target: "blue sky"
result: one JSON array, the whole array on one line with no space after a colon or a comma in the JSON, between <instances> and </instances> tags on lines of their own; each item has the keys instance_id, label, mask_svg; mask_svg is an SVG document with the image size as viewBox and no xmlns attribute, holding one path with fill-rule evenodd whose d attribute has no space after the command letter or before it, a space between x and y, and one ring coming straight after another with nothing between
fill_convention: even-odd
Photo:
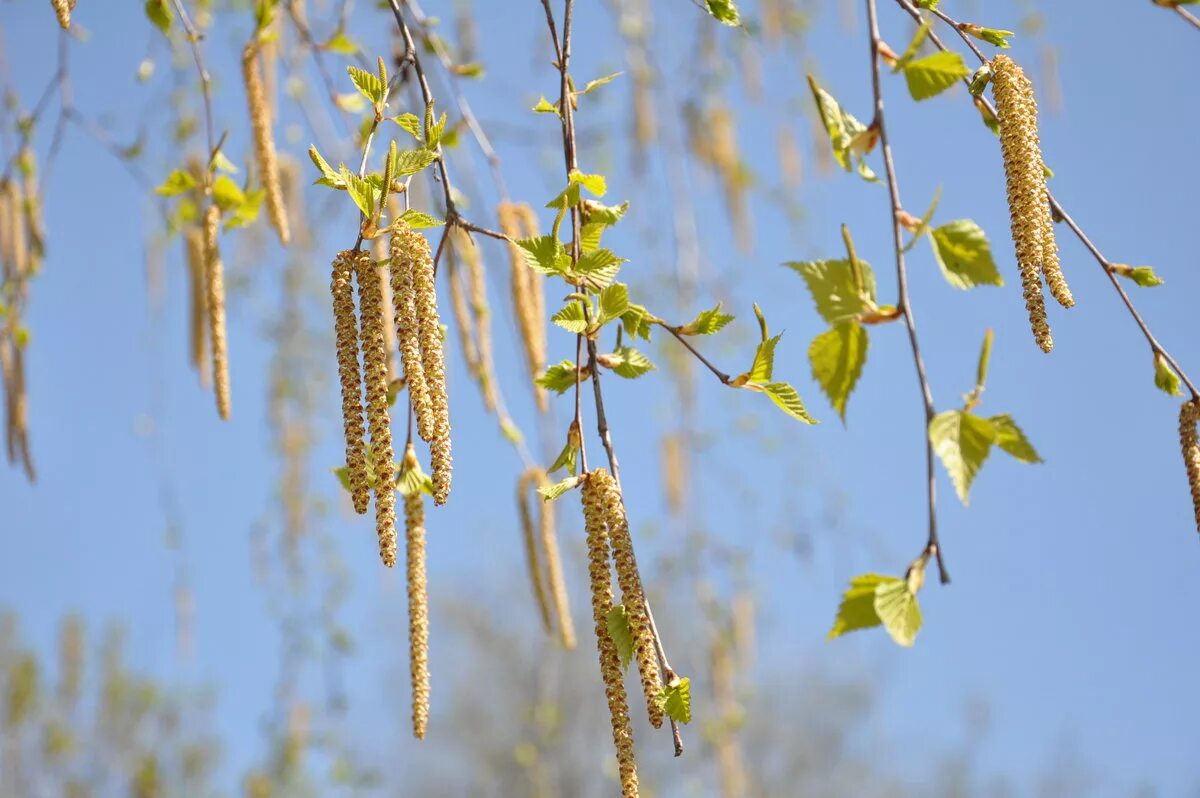
<instances>
[{"instance_id":1,"label":"blue sky","mask_svg":"<svg viewBox=\"0 0 1200 798\"><path fill-rule=\"evenodd\" d=\"M765 54L763 100L735 99L742 150L754 174L773 184L775 126L794 126L806 159L799 220L783 214L761 190L752 195L755 251L739 253L722 221L719 184L701 171L691 177L708 286L697 304L722 300L738 317L727 343L705 343L728 372L749 358L753 300L785 334L776 363L824 424L805 428L771 409L763 398L736 393L700 376L700 413L714 440L698 461L698 516L709 533L748 547L765 630L759 669L764 676L812 667L878 678L883 702L870 730L891 740L884 753L919 786L926 752L957 743L964 701L983 695L993 708L980 766L1027 787L1067 738L1102 778L1101 795L1126 794L1144 783L1176 796L1200 784L1194 756L1200 555L1177 444L1177 402L1154 389L1149 349L1094 260L1064 229L1058 235L1077 308L1050 312L1057 348L1046 357L1030 341L1010 250L999 149L960 89L919 105L908 98L901 77L886 78L887 110L902 196L914 214L942 187L938 220L974 218L989 234L1006 286L963 292L946 285L924 243L910 257L912 299L938 409L954 408L973 381L977 348L986 326L998 330L983 411L1013 415L1047 461L1032 467L994 453L962 507L939 469L939 509L952 586L929 585L922 594L926 623L913 650L900 650L878 632L824 642L841 590L852 575L869 570L900 572L924 543L922 414L906 340L898 324L872 329L869 359L843 428L809 376L806 345L823 328L798 277L779 263L840 254L840 223L853 230L860 255L874 265L885 301L895 290L885 192L846 174L819 174L812 156L805 69L861 119L869 118L870 84L862 10L852 30L828 7L819 11L801 54ZM32 292L29 379L32 439L41 479L31 487L14 470L0 474L0 605L18 610L26 636L49 651L59 616L76 609L94 623L126 621L132 661L167 680L218 686L216 722L235 768L255 757L279 654L277 631L251 573L249 529L270 510L275 473L264 422L267 357L262 312L274 306L282 257L274 243L236 267L248 280L230 308L235 418L224 425L186 367L183 276L176 244L167 249L165 318L154 318L147 299L145 234L157 220L143 192L107 152L72 129L46 188L49 259ZM1043 116L1042 138L1056 196L1112 261L1153 265L1167 285L1130 291L1151 326L1186 368L1200 370L1192 307L1200 284L1192 232L1200 164L1179 151L1200 118L1185 82L1200 62L1196 31L1148 3L1080 5L1061 0L1038 4L1058 55L1064 109ZM431 515L430 559L435 596L502 587L521 566L510 502L518 461L487 417L459 365L454 372L455 499ZM539 205L559 188L561 151L553 119L527 113L539 95L557 92L539 7L476 2L484 80L465 89L496 141L511 193ZM337 508L322 523L337 541L354 583L344 620L359 642L345 677L358 727L393 732L397 720L369 699L402 652L395 634L372 632L403 601L403 586L377 564L371 524L348 513L325 475L338 458L338 420L331 392L317 424L323 436L312 473ZM582 168L607 172L611 198L632 200L631 212L611 239L636 293L670 269L670 199L660 157L633 171L623 139L627 87L620 79L579 108ZM84 2L75 15L92 36L71 51L78 107L126 141L137 132L140 110L161 98L169 83L165 52L133 3L100 12ZM631 513L654 553L681 546L660 499L657 428L674 417L665 373L605 388ZM30 104L54 69L54 19L39 3L0 6L5 57L22 102ZM219 87L218 120L239 159L248 143L234 57L249 28L246 13L206 42ZM621 68L621 48L605 6L580 6L573 72L583 80ZM684 0L656 2L663 68L687 91L693 25L709 24ZM190 659L176 653L172 589L182 567L196 595L196 650ZM499 372L520 425L535 428L510 333L498 331ZM947 4L950 13L999 28L1016 28L1022 9L1009 1ZM183 521L181 552L168 548L160 484L171 486ZM386 18L363 3L352 20L373 59ZM884 37L899 51L912 31L908 17L881 0ZM152 127L146 171L156 179L168 169L169 132ZM345 202L343 225L322 228L320 243L330 255L350 242L354 223ZM484 170L475 170L481 200L468 211L490 223L495 196ZM490 247L492 302L506 308L502 251ZM134 82L136 66L150 52L160 64L149 89ZM794 557L786 542L801 531L812 535L812 557ZM1039 44L1018 35L1013 58L1036 64ZM570 337L551 328L551 360L569 356ZM299 136L280 145L299 156L312 137L291 112ZM702 651L672 653L680 670L703 662ZM582 619L581 574L571 574L578 625ZM670 594L669 613L685 613L691 596ZM841 523L828 530L820 518L835 507Z\"/></svg>"}]
</instances>

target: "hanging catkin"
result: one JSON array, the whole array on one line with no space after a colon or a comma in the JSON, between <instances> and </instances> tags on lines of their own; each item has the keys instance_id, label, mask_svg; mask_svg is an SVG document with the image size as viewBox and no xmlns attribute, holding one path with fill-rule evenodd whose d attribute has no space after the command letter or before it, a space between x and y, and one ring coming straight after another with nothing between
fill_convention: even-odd
<instances>
[{"instance_id":1,"label":"hanging catkin","mask_svg":"<svg viewBox=\"0 0 1200 798\"><path fill-rule=\"evenodd\" d=\"M428 662L428 637L429 631L423 494L419 491L414 491L405 496L406 551L407 567L407 589L409 604L409 632L413 735L422 740L425 736L429 713L430 684Z\"/></svg>"},{"instance_id":2,"label":"hanging catkin","mask_svg":"<svg viewBox=\"0 0 1200 798\"><path fill-rule=\"evenodd\" d=\"M537 538L535 534L533 515L529 503L529 487L538 483L538 469L529 469L522 474L518 481L517 492L517 499L519 518L525 550L528 571L532 589L544 630L548 633L551 631L551 621L550 606L537 551ZM542 507L543 514L546 508Z\"/></svg>"},{"instance_id":3,"label":"hanging catkin","mask_svg":"<svg viewBox=\"0 0 1200 798\"><path fill-rule=\"evenodd\" d=\"M416 419L418 432L422 439L428 441L432 435L433 422L428 388L421 356L418 315L415 298L414 262L431 257L429 247L425 238L403 225L392 235L390 243L391 275L395 329L411 405Z\"/></svg>"},{"instance_id":4,"label":"hanging catkin","mask_svg":"<svg viewBox=\"0 0 1200 798\"><path fill-rule=\"evenodd\" d=\"M64 29L69 29L70 25L70 15L76 4L76 0L50 0L53 7L60 25Z\"/></svg>"},{"instance_id":5,"label":"hanging catkin","mask_svg":"<svg viewBox=\"0 0 1200 798\"><path fill-rule=\"evenodd\" d=\"M998 55L993 58L993 92L997 110L1010 216L1011 231L1027 309L1034 337L1042 351L1049 352L1054 346L1046 314L1039 273L1045 261L1044 237L1046 233L1045 180L1042 161L1037 142L1036 109L1029 84L1020 67L1006 56Z\"/></svg>"},{"instance_id":6,"label":"hanging catkin","mask_svg":"<svg viewBox=\"0 0 1200 798\"><path fill-rule=\"evenodd\" d=\"M649 622L645 595L637 565L620 488L610 474L605 469L596 469L590 473L583 492L596 494L602 505L610 539L615 567L625 609L629 622L649 719L654 728L661 727L663 717L661 702L662 679L652 631Z\"/></svg>"},{"instance_id":7,"label":"hanging catkin","mask_svg":"<svg viewBox=\"0 0 1200 798\"><path fill-rule=\"evenodd\" d=\"M544 312L544 298L541 278L527 265L521 249L510 242L508 248L510 264L512 296L514 309L526 362L531 380L540 375L546 364L546 346ZM538 235L536 215L528 205L503 202L496 208L500 226L505 235L514 240ZM544 389L535 385L534 390L538 407L541 412L548 410L548 395Z\"/></svg>"},{"instance_id":8,"label":"hanging catkin","mask_svg":"<svg viewBox=\"0 0 1200 798\"><path fill-rule=\"evenodd\" d=\"M366 513L369 503L369 495L364 446L364 430L361 375L358 358L358 337L353 294L353 275L355 271L355 252L348 250L338 253L333 262L331 279L337 358L341 390L346 462L349 483L353 506L358 514Z\"/></svg>"},{"instance_id":9,"label":"hanging catkin","mask_svg":"<svg viewBox=\"0 0 1200 798\"><path fill-rule=\"evenodd\" d=\"M207 329L208 321L205 277L204 234L199 227L189 226L185 233L186 259L189 282L189 354L191 365L198 373L201 385L206 388L211 385L211 365L207 355Z\"/></svg>"},{"instance_id":10,"label":"hanging catkin","mask_svg":"<svg viewBox=\"0 0 1200 798\"><path fill-rule=\"evenodd\" d=\"M1197 433L1197 424L1200 420L1200 400L1193 398L1181 406L1179 420L1179 430L1181 450L1185 465L1193 505L1197 531L1200 532L1200 444Z\"/></svg>"},{"instance_id":11,"label":"hanging catkin","mask_svg":"<svg viewBox=\"0 0 1200 798\"><path fill-rule=\"evenodd\" d=\"M220 209L214 203L205 210L203 234L206 294L213 379L219 417L229 420L231 409L230 386L227 351L226 318L223 266L218 245L218 236L220 221Z\"/></svg>"},{"instance_id":12,"label":"hanging catkin","mask_svg":"<svg viewBox=\"0 0 1200 798\"><path fill-rule=\"evenodd\" d=\"M466 230L456 226L450 232L452 247L465 264L470 288L470 310L472 315L477 351L477 368L475 374L482 393L486 409L490 412L495 412L498 403L495 384L489 305L487 301L485 275L480 251Z\"/></svg>"},{"instance_id":13,"label":"hanging catkin","mask_svg":"<svg viewBox=\"0 0 1200 798\"><path fill-rule=\"evenodd\" d=\"M540 536L547 569L547 580L557 619L559 636L563 646L569 650L576 646L576 637L563 575L562 562L556 534L554 504L542 502L540 506ZM537 486L542 487L550 487L551 481L544 470L537 469Z\"/></svg>"},{"instance_id":14,"label":"hanging catkin","mask_svg":"<svg viewBox=\"0 0 1200 798\"><path fill-rule=\"evenodd\" d=\"M623 798L634 798L639 795L638 778L633 736L619 655L608 630L607 619L613 607L613 596L611 584L610 547L603 493L592 482L599 470L588 473L581 492L586 533L594 625L598 648L600 669L605 688Z\"/></svg>"},{"instance_id":15,"label":"hanging catkin","mask_svg":"<svg viewBox=\"0 0 1200 798\"><path fill-rule=\"evenodd\" d=\"M381 559L386 567L395 566L397 543L395 505L395 471L388 396L388 351L385 344L382 287L382 279L369 253L361 250L356 256L356 274L359 286L360 338L363 355L363 380L365 384L366 406L370 437L371 470L374 474L374 488L377 534Z\"/></svg>"},{"instance_id":16,"label":"hanging catkin","mask_svg":"<svg viewBox=\"0 0 1200 798\"><path fill-rule=\"evenodd\" d=\"M259 47L257 39L252 39L243 49L241 63L254 138L256 163L265 193L265 201L271 225L275 230L281 243L286 246L290 240L289 222L281 188L275 144L273 137L271 110L267 101L259 58Z\"/></svg>"},{"instance_id":17,"label":"hanging catkin","mask_svg":"<svg viewBox=\"0 0 1200 798\"><path fill-rule=\"evenodd\" d=\"M480 364L473 321L463 289L461 274L461 265L457 255L451 247L446 254L446 276L455 325L459 338L460 345L468 372L478 381Z\"/></svg>"},{"instance_id":18,"label":"hanging catkin","mask_svg":"<svg viewBox=\"0 0 1200 798\"><path fill-rule=\"evenodd\" d=\"M429 247L425 241L424 256L412 260L412 272L423 372L428 389L431 419L431 437L429 438L434 502L438 505L446 504L450 490L452 465L448 401L446 389L444 354L441 326L438 312L432 259L428 257ZM412 235L424 240L420 234L410 231Z\"/></svg>"}]
</instances>

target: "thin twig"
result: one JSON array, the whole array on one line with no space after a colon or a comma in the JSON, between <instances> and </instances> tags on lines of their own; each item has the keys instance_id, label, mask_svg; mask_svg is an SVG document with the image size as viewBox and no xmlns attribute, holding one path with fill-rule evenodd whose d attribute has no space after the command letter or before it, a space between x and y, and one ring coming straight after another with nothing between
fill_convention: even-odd
<instances>
[{"instance_id":1,"label":"thin twig","mask_svg":"<svg viewBox=\"0 0 1200 798\"><path fill-rule=\"evenodd\" d=\"M205 111L205 128L210 160L216 154L217 142L215 132L215 127L211 86L211 77L205 65L200 43L203 38L195 26L182 0L173 0L173 4L184 28L186 35L201 82L202 94Z\"/></svg>"},{"instance_id":2,"label":"thin twig","mask_svg":"<svg viewBox=\"0 0 1200 798\"><path fill-rule=\"evenodd\" d=\"M872 126L878 133L884 162L891 207L893 242L895 253L898 293L897 307L904 317L924 407L925 418L924 435L927 467L926 471L928 510L928 537L925 551L936 556L940 580L944 584L950 581L944 562L937 529L935 467L933 446L927 431L936 411L917 336L916 326L909 295L907 273L904 254L901 218L902 207L892 154L884 119L884 102L882 90L880 46L882 41L878 24L876 0L866 0L867 8L874 103L874 119Z\"/></svg>"},{"instance_id":3,"label":"thin twig","mask_svg":"<svg viewBox=\"0 0 1200 798\"><path fill-rule=\"evenodd\" d=\"M1200 17L1198 17L1187 10L1180 5L1172 5L1171 8L1182 18L1198 29L1200 29ZM1157 5L1161 5L1161 3L1156 3Z\"/></svg>"}]
</instances>

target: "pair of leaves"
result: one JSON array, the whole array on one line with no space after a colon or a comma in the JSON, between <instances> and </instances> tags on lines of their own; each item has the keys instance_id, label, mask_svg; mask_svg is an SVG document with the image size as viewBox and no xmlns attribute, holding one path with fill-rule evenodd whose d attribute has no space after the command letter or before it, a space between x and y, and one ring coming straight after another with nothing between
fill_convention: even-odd
<instances>
[{"instance_id":1,"label":"pair of leaves","mask_svg":"<svg viewBox=\"0 0 1200 798\"><path fill-rule=\"evenodd\" d=\"M807 411L798 393L790 383L773 381L774 359L775 349L783 334L770 337L766 320L759 306L755 303L754 310L760 324L761 341L757 347L750 370L732 380L730 385L766 394L775 405L788 415L807 424L819 423Z\"/></svg>"},{"instance_id":2,"label":"pair of leaves","mask_svg":"<svg viewBox=\"0 0 1200 798\"><path fill-rule=\"evenodd\" d=\"M573 266L567 248L551 234L537 237L521 239L514 242L521 252L527 265L540 274L561 277L573 284L600 291L613 282L621 266L627 260L617 256L608 249L598 248L585 252Z\"/></svg>"},{"instance_id":3,"label":"pair of leaves","mask_svg":"<svg viewBox=\"0 0 1200 798\"><path fill-rule=\"evenodd\" d=\"M902 646L911 647L922 624L922 618L914 587L908 579L871 573L853 577L849 589L844 593L833 625L826 638L832 639L848 632L883 625L894 641Z\"/></svg>"},{"instance_id":4,"label":"pair of leaves","mask_svg":"<svg viewBox=\"0 0 1200 798\"><path fill-rule=\"evenodd\" d=\"M590 299L583 295L573 295L566 305L551 318L554 323L572 333L594 336L597 331L606 324L623 316L629 308L628 289L624 283L613 283L601 289L597 304L593 305ZM588 309L583 305L588 302Z\"/></svg>"},{"instance_id":5,"label":"pair of leaves","mask_svg":"<svg viewBox=\"0 0 1200 798\"><path fill-rule=\"evenodd\" d=\"M964 505L969 503L969 490L994 444L1013 457L1025 463L1041 463L1042 459L1014 420L1005 413L985 418L965 409L945 411L932 418L929 427L929 437L936 453L946 469L957 494Z\"/></svg>"},{"instance_id":6,"label":"pair of leaves","mask_svg":"<svg viewBox=\"0 0 1200 798\"><path fill-rule=\"evenodd\" d=\"M830 141L834 158L844 170L849 171L854 168L862 178L871 182L878 182L878 177L865 162L865 154L873 148L877 136L850 113L844 110L833 96L820 87L810 73L808 80L822 122Z\"/></svg>"},{"instance_id":7,"label":"pair of leaves","mask_svg":"<svg viewBox=\"0 0 1200 798\"><path fill-rule=\"evenodd\" d=\"M1004 282L994 261L986 233L972 219L953 220L929 231L928 236L935 258L946 280L955 288L966 289L982 285L1003 286Z\"/></svg>"},{"instance_id":8,"label":"pair of leaves","mask_svg":"<svg viewBox=\"0 0 1200 798\"><path fill-rule=\"evenodd\" d=\"M692 321L676 329L679 334L689 336L714 334L723 328L734 319L733 315L721 313L722 303L718 303L714 308L700 312Z\"/></svg>"}]
</instances>

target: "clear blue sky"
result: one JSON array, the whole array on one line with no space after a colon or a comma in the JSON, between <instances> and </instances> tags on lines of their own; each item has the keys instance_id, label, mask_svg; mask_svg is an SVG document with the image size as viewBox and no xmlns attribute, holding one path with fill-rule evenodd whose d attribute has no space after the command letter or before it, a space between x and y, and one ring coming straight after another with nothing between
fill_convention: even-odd
<instances>
[{"instance_id":1,"label":"clear blue sky","mask_svg":"<svg viewBox=\"0 0 1200 798\"><path fill-rule=\"evenodd\" d=\"M945 284L924 243L911 256L911 292L938 408L956 407L973 380L978 343L988 325L998 330L983 410L1013 414L1047 462L1033 467L993 454L964 509L938 471L943 544L954 583L922 592L926 623L914 650L901 650L877 632L824 642L843 584L861 570L900 571L924 543L922 411L901 327L874 328L868 363L843 428L808 375L806 345L822 328L800 280L778 264L840 253L839 224L848 223L886 298L895 294L885 192L846 174L818 175L809 141L807 67L858 117L869 118L870 83L861 7L850 30L826 2L801 54L772 53L764 59L765 97L739 101L741 149L757 176L773 173L775 126L792 122L804 148L803 222L784 216L761 191L752 196L756 249L738 254L720 218L719 186L707 176L692 179L711 294L739 316L733 344L709 346L728 371L738 369L754 327L749 303L758 300L783 338L776 364L825 423L804 428L748 396L700 379L701 411L720 441L697 466L705 527L751 548L765 629L760 670L776 675L807 668L874 675L884 696L875 731L893 740L885 752L919 785L926 751L953 746L961 735L963 703L977 694L992 702L992 721L979 766L1023 785L1069 740L1102 779L1097 795L1123 795L1146 783L1171 796L1197 789L1196 738L1200 552L1177 443L1177 402L1153 388L1151 354L1097 264L1062 230L1063 261L1079 305L1053 315L1056 351L1044 357L1030 340L1012 261L998 148L959 88L918 106L895 76L884 85L902 195L915 214L943 187L938 219L973 218L988 231L1007 286L961 292ZM269 708L279 637L251 574L249 530L271 507L274 472L266 434L264 309L274 307L281 252L269 243L230 309L235 418L224 425L186 367L180 247L168 250L165 321L148 312L145 234L156 218L143 192L107 153L72 128L47 188L48 261L31 294L29 380L32 439L41 479L30 487L16 471L0 472L0 605L18 610L27 636L49 651L58 617L77 609L94 623L125 619L132 662L168 680L218 686L216 725L231 743L225 757L240 768L260 751L257 723ZM1042 137L1056 195L1111 260L1155 266L1166 287L1130 290L1155 332L1200 377L1194 306L1200 283L1194 239L1200 164L1184 150L1200 116L1188 78L1200 65L1200 35L1152 4L1046 1L1044 38L1058 48L1064 110L1044 117ZM455 367L455 498L432 517L430 559L435 597L500 583L520 567L510 498L517 461ZM479 2L479 39L487 78L466 88L485 126L492 122L510 190L517 197L544 202L561 182L560 148L553 119L527 113L538 95L557 92L538 4ZM166 90L165 52L135 5L83 1L75 14L92 38L71 50L78 107L130 140L141 108ZM634 203L612 242L636 287L670 268L670 204L660 159L635 175L622 142L589 147L589 133L624 134L625 86L621 79L581 105L582 166L609 174L610 197ZM378 565L371 525L339 509L327 520L354 579L345 619L359 646L346 675L357 725L391 735L405 724L370 699L401 653L394 618L386 636L370 631L403 604L403 586ZM609 386L610 410L634 522L663 530L656 424L672 415L663 374ZM44 2L0 6L5 55L24 105L31 103L54 68L56 26ZM248 142L234 58L248 30L245 18L207 41L219 85L218 125L234 127L230 148L240 157ZM583 80L621 68L621 49L607 8L590 2L580 7L573 72ZM707 23L687 0L656 1L664 66L685 91L693 26ZM189 660L176 654L171 594L181 560L196 594L196 652ZM950 13L1002 29L1017 26L1019 4L949 2ZM338 462L338 418L330 393L313 477L324 487L326 467ZM185 543L182 556L169 551L159 489L165 478L177 496ZM389 22L364 2L352 21L373 58ZM884 36L899 51L912 31L908 18L881 0ZM169 131L150 126L150 175L166 174ZM533 430L527 392L510 373L504 384L520 423ZM794 558L780 542L805 527L812 531L813 556ZM505 306L502 252L491 249L493 303ZM150 89L135 84L134 71L149 51L161 63ZM350 242L354 223L347 212L343 228L321 240L330 254ZM484 201L469 212L489 218L495 198L485 172L476 170ZM513 338L499 335L499 371L515 373ZM1038 45L1018 36L1013 57L1035 64ZM552 329L552 358L568 356L569 337ZM820 525L822 507L841 507L837 532ZM301 126L299 138L280 145L299 155L312 136ZM680 650L672 655L681 671L704 654ZM583 620L579 574L573 574L577 623ZM659 533L646 548L669 549L677 541ZM160 439L141 435L151 417Z\"/></svg>"}]
</instances>

